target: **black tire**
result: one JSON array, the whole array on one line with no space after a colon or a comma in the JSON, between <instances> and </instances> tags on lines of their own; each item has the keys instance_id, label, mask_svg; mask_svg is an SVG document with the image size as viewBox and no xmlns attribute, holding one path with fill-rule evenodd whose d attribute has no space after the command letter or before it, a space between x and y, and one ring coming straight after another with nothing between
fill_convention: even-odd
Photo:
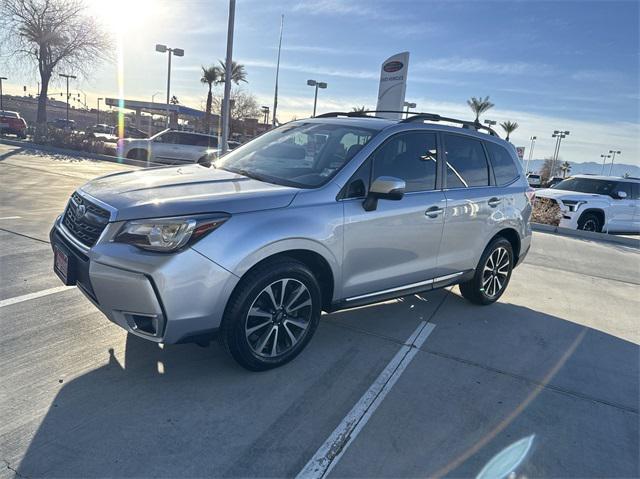
<instances>
[{"instance_id":1,"label":"black tire","mask_svg":"<svg viewBox=\"0 0 640 479\"><path fill-rule=\"evenodd\" d=\"M318 325L321 312L321 291L317 281L311 270L305 265L292 258L281 258L264 264L247 274L238 284L227 305L222 322L220 339L227 352L244 368L254 371L262 371L281 366L295 358L308 344ZM298 292L300 284L302 292L293 301L289 302ZM311 303L307 306L300 306L307 302ZM257 314L249 314L250 310Z\"/></svg>"},{"instance_id":2,"label":"black tire","mask_svg":"<svg viewBox=\"0 0 640 479\"><path fill-rule=\"evenodd\" d=\"M578 229L586 231L601 232L602 230L602 223L600 218L598 214L587 212L582 215L579 219L578 224Z\"/></svg>"},{"instance_id":3,"label":"black tire","mask_svg":"<svg viewBox=\"0 0 640 479\"><path fill-rule=\"evenodd\" d=\"M513 250L510 242L506 239L502 237L497 237L487 246L480 259L472 279L458 286L463 297L474 304L483 305L492 304L500 298L506 289L508 285L514 265L514 259ZM500 256L502 251L506 252L507 257ZM508 263L505 263L505 259L508 259Z\"/></svg>"},{"instance_id":4,"label":"black tire","mask_svg":"<svg viewBox=\"0 0 640 479\"><path fill-rule=\"evenodd\" d=\"M147 161L148 157L148 153L146 150L142 149L133 149L127 154L127 158L142 161Z\"/></svg>"}]
</instances>

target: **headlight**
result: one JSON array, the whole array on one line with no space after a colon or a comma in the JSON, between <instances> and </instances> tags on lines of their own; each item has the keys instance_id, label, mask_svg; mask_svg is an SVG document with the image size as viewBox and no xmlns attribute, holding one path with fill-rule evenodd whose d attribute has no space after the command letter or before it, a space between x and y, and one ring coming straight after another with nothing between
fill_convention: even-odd
<instances>
[{"instance_id":1,"label":"headlight","mask_svg":"<svg viewBox=\"0 0 640 479\"><path fill-rule=\"evenodd\" d=\"M567 207L570 212L575 212L581 205L586 204L586 201L566 200L562 200L562 203Z\"/></svg>"},{"instance_id":2,"label":"headlight","mask_svg":"<svg viewBox=\"0 0 640 479\"><path fill-rule=\"evenodd\" d=\"M220 226L228 219L229 215L220 214L215 216L179 217L127 221L112 241L134 245L142 249L161 252L172 252L193 243Z\"/></svg>"}]
</instances>

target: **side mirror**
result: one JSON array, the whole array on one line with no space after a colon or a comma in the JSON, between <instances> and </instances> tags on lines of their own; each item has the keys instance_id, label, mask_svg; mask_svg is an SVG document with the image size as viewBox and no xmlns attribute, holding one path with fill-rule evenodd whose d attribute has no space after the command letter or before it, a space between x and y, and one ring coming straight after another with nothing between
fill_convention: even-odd
<instances>
[{"instance_id":1,"label":"side mirror","mask_svg":"<svg viewBox=\"0 0 640 479\"><path fill-rule=\"evenodd\" d=\"M367 196L363 203L363 207L365 211L371 211L375 210L379 199L395 200L399 200L403 198L406 188L406 184L404 180L395 177L381 176L374 180L370 188Z\"/></svg>"},{"instance_id":2,"label":"side mirror","mask_svg":"<svg viewBox=\"0 0 640 479\"><path fill-rule=\"evenodd\" d=\"M627 193L624 191L620 191L616 192L616 197L619 199L626 199L627 197Z\"/></svg>"}]
</instances>

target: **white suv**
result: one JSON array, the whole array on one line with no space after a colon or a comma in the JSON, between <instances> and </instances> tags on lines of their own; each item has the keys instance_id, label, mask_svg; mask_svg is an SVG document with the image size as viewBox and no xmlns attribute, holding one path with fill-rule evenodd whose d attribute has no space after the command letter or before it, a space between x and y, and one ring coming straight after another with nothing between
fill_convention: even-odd
<instances>
[{"instance_id":1,"label":"white suv","mask_svg":"<svg viewBox=\"0 0 640 479\"><path fill-rule=\"evenodd\" d=\"M217 156L218 146L217 137L204 134L172 130L165 130L149 138L141 139L134 139L130 138L118 140L118 155L127 158L169 164L198 163L208 164L211 160L211 156ZM230 142L230 149L233 149L233 142Z\"/></svg>"},{"instance_id":2,"label":"white suv","mask_svg":"<svg viewBox=\"0 0 640 479\"><path fill-rule=\"evenodd\" d=\"M546 198L556 202L560 209L562 215L559 226L568 228L599 232L620 233L640 233L640 179L603 176L576 175L562 181L553 187L536 191L536 197Z\"/></svg>"}]
</instances>

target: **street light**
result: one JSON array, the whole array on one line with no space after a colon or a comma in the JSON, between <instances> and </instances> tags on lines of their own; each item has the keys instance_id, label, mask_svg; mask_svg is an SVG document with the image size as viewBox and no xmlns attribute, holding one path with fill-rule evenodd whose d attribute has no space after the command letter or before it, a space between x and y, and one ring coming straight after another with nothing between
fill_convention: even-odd
<instances>
[{"instance_id":1,"label":"street light","mask_svg":"<svg viewBox=\"0 0 640 479\"><path fill-rule=\"evenodd\" d=\"M570 134L570 131L554 130L552 137L557 139L550 173L552 177L553 176L555 165L559 156L559 152L562 139L563 139Z\"/></svg>"},{"instance_id":2,"label":"street light","mask_svg":"<svg viewBox=\"0 0 640 479\"><path fill-rule=\"evenodd\" d=\"M261 109L264 115L264 117L263 121L265 125L268 123L270 109L269 106L262 106Z\"/></svg>"},{"instance_id":3,"label":"street light","mask_svg":"<svg viewBox=\"0 0 640 479\"><path fill-rule=\"evenodd\" d=\"M311 80L307 80L307 85L310 86L315 87L315 93L314 100L313 113L312 117L316 117L316 110L317 102L318 88L325 89L327 88L327 83L323 82L319 82L315 80L309 79Z\"/></svg>"},{"instance_id":4,"label":"street light","mask_svg":"<svg viewBox=\"0 0 640 479\"><path fill-rule=\"evenodd\" d=\"M605 154L601 154L600 157L603 158L603 163L601 173L601 175L604 175L604 172L606 161L608 158L612 158L611 157L610 153L609 155Z\"/></svg>"},{"instance_id":5,"label":"street light","mask_svg":"<svg viewBox=\"0 0 640 479\"><path fill-rule=\"evenodd\" d=\"M531 143L529 155L526 165L525 172L525 174L528 174L529 170L529 165L532 158L535 142L538 138L535 136L531 136L530 139Z\"/></svg>"},{"instance_id":6,"label":"street light","mask_svg":"<svg viewBox=\"0 0 640 479\"><path fill-rule=\"evenodd\" d=\"M104 100L104 98L97 98L97 124L100 124L100 101Z\"/></svg>"},{"instance_id":7,"label":"street light","mask_svg":"<svg viewBox=\"0 0 640 479\"><path fill-rule=\"evenodd\" d=\"M485 119L484 122L486 124L490 127L491 127L497 124L497 121L489 120L490 119Z\"/></svg>"},{"instance_id":8,"label":"street light","mask_svg":"<svg viewBox=\"0 0 640 479\"><path fill-rule=\"evenodd\" d=\"M5 77L0 77L0 110L3 110L2 95L3 97L2 90L2 80L6 80L9 78Z\"/></svg>"},{"instance_id":9,"label":"street light","mask_svg":"<svg viewBox=\"0 0 640 479\"><path fill-rule=\"evenodd\" d=\"M410 109L415 109L417 105L415 104L417 103L407 102L405 100L404 105L405 108L406 106L406 116L404 117L408 118L409 110Z\"/></svg>"},{"instance_id":10,"label":"street light","mask_svg":"<svg viewBox=\"0 0 640 479\"><path fill-rule=\"evenodd\" d=\"M59 74L59 76L65 78L66 80L66 105L67 103L66 110L66 126L68 129L69 123L69 79L76 79L77 77L73 75L67 74Z\"/></svg>"},{"instance_id":11,"label":"street light","mask_svg":"<svg viewBox=\"0 0 640 479\"><path fill-rule=\"evenodd\" d=\"M169 117L170 95L171 64L172 54L179 57L184 57L184 50L177 48L169 48L165 45L161 44L156 44L155 49L158 52L163 53L168 52L168 70L167 81L166 104L166 108L167 124L169 124Z\"/></svg>"},{"instance_id":12,"label":"street light","mask_svg":"<svg viewBox=\"0 0 640 479\"><path fill-rule=\"evenodd\" d=\"M610 177L612 174L612 169L616 154L620 155L622 151L618 150L609 150L609 153L613 155L612 158L610 166L609 175Z\"/></svg>"}]
</instances>

